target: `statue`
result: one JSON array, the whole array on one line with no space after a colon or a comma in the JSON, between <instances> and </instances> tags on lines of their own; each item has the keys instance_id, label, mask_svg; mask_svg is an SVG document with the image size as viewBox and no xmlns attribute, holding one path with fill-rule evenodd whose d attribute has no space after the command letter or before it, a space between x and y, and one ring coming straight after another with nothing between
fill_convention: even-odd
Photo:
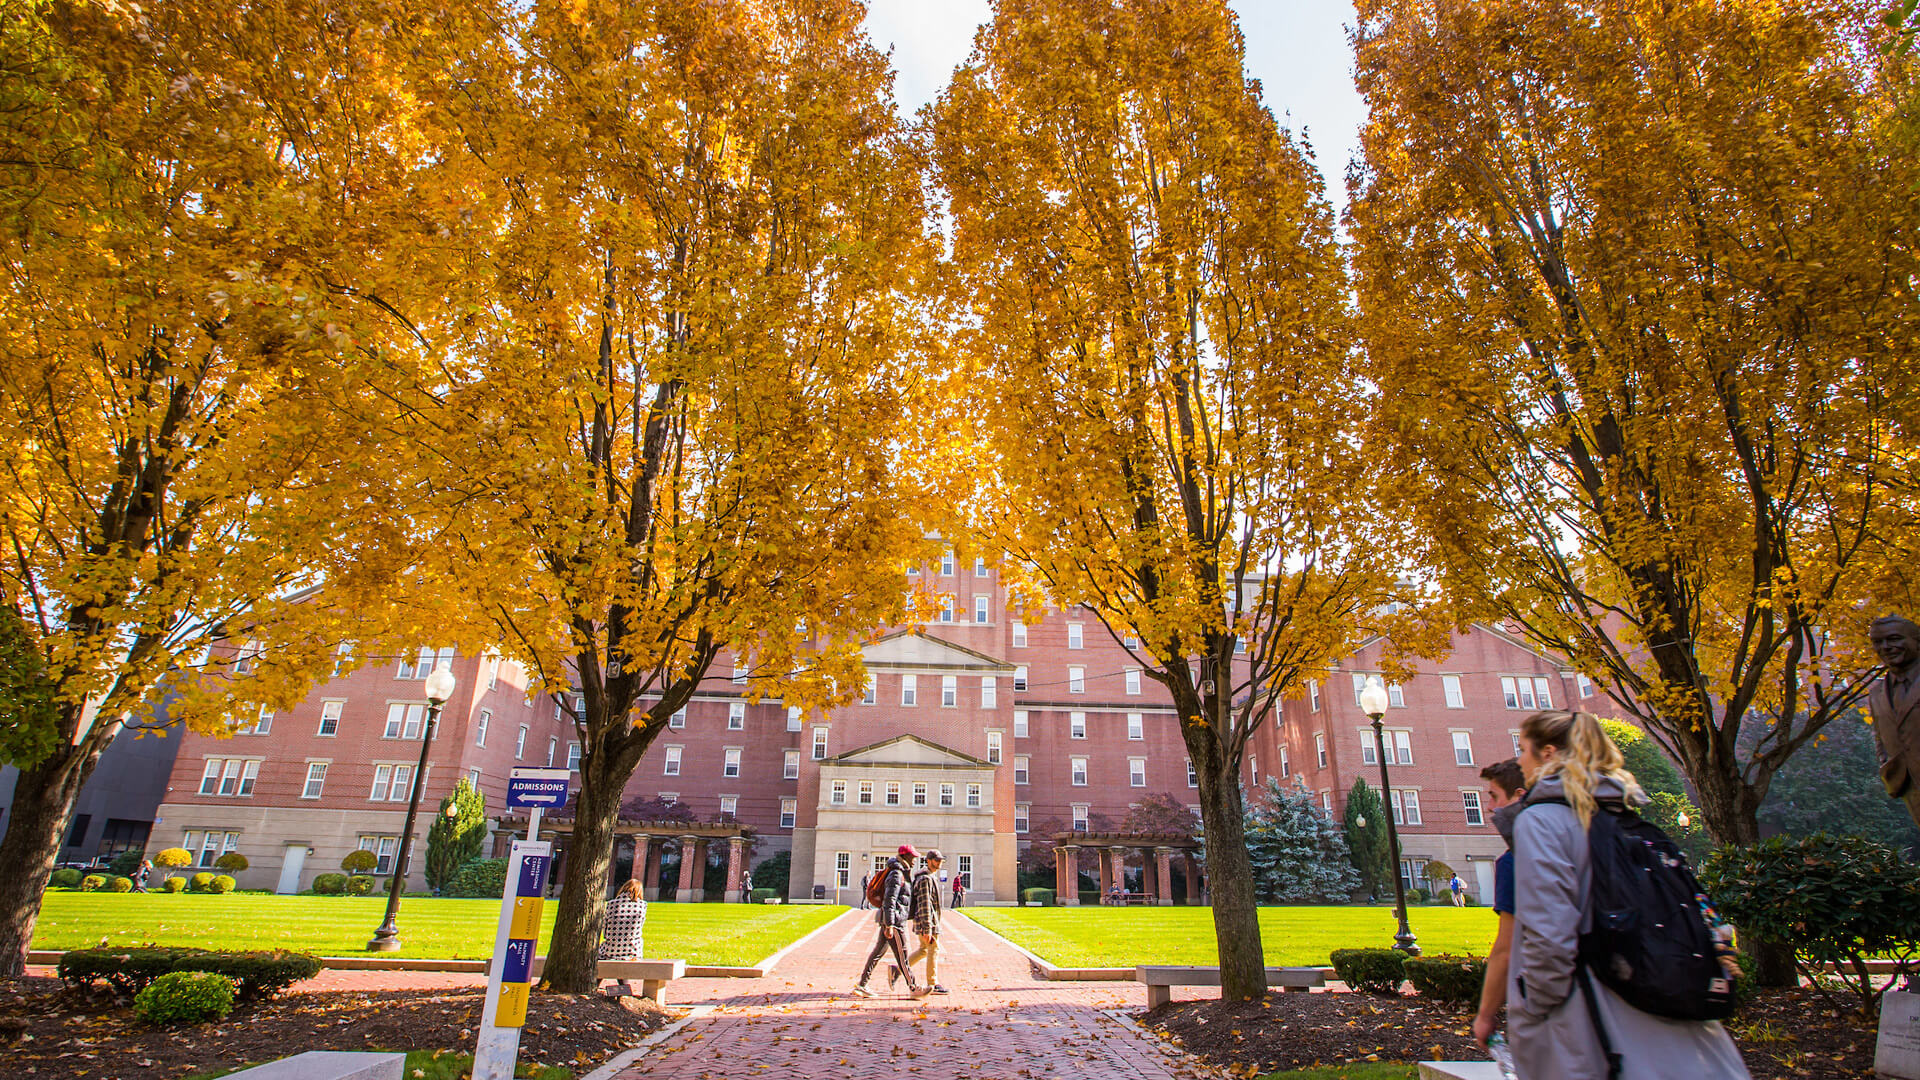
<instances>
[{"instance_id":1,"label":"statue","mask_svg":"<svg viewBox=\"0 0 1920 1080\"><path fill-rule=\"evenodd\" d=\"M1885 676L1874 684L1869 693L1869 709L1873 721L1883 784L1890 797L1903 798L1916 823L1920 825L1920 627L1905 617L1890 615L1873 620L1870 631L1872 645L1885 670Z\"/></svg>"}]
</instances>

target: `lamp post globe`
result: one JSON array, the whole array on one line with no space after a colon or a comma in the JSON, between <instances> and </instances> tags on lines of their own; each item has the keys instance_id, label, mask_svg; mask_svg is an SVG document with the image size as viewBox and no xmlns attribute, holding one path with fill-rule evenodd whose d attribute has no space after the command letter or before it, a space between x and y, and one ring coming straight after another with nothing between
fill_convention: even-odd
<instances>
[{"instance_id":1,"label":"lamp post globe","mask_svg":"<svg viewBox=\"0 0 1920 1080\"><path fill-rule=\"evenodd\" d=\"M406 816L391 879L384 920L367 946L368 952L396 952L401 946L396 923L401 893L409 870L412 845L430 751L441 707L452 697L457 685L453 673L443 668L437 668L424 679L423 692L428 701L419 757L411 778L411 788Z\"/></svg>"},{"instance_id":2,"label":"lamp post globe","mask_svg":"<svg viewBox=\"0 0 1920 1080\"><path fill-rule=\"evenodd\" d=\"M1374 735L1383 801L1391 802L1391 791L1388 770L1388 753L1384 737L1382 722L1390 703L1389 695L1379 675L1369 677L1359 696L1360 708L1370 717ZM1414 957L1421 954L1408 920L1404 882L1400 873L1401 857L1396 825L1390 812L1386 818L1391 860L1390 869L1394 882L1398 928L1394 947Z\"/></svg>"}]
</instances>

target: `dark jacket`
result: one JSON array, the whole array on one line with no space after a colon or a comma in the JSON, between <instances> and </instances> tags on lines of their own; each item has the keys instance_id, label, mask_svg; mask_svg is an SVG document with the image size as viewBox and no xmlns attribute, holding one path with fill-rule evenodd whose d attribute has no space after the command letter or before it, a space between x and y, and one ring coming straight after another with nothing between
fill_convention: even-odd
<instances>
[{"instance_id":1,"label":"dark jacket","mask_svg":"<svg viewBox=\"0 0 1920 1080\"><path fill-rule=\"evenodd\" d=\"M876 911L876 920L880 925L904 928L911 923L911 891L907 865L897 857L888 862L883 883L882 901Z\"/></svg>"}]
</instances>

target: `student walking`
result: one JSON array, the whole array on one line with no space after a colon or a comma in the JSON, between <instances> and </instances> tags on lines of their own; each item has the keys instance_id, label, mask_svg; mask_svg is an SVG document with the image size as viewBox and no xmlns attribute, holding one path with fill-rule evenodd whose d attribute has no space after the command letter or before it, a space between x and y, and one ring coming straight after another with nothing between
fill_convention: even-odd
<instances>
[{"instance_id":1,"label":"student walking","mask_svg":"<svg viewBox=\"0 0 1920 1080\"><path fill-rule=\"evenodd\" d=\"M1500 1011L1505 1007L1514 918L1514 860L1511 848L1514 824L1526 793L1524 773L1516 759L1508 759L1482 768L1481 777L1487 781L1486 793L1494 825L1509 848L1495 860L1492 906L1498 921L1496 938L1488 953L1486 971L1479 1008L1473 1026L1474 1038L1484 1049L1497 1028Z\"/></svg>"},{"instance_id":2,"label":"student walking","mask_svg":"<svg viewBox=\"0 0 1920 1080\"><path fill-rule=\"evenodd\" d=\"M911 844L902 844L885 869L876 910L879 935L865 964L860 978L852 993L861 997L872 997L873 993L867 986L876 965L889 949L893 952L896 965L904 973L911 995L917 998L926 996L931 990L919 986L907 961L905 950L905 936L911 920L911 888L908 871L919 854Z\"/></svg>"},{"instance_id":3,"label":"student walking","mask_svg":"<svg viewBox=\"0 0 1920 1080\"><path fill-rule=\"evenodd\" d=\"M1673 1020L1636 1009L1577 961L1580 937L1593 924L1589 901L1595 870L1588 837L1598 815L1646 801L1617 749L1591 714L1550 711L1531 714L1520 728L1518 760L1529 781L1529 790L1514 826L1515 909L1508 992L1508 1028L1516 1075L1526 1080L1746 1080L1750 1074L1720 1022Z\"/></svg>"},{"instance_id":4,"label":"student walking","mask_svg":"<svg viewBox=\"0 0 1920 1080\"><path fill-rule=\"evenodd\" d=\"M1454 907L1465 907L1466 885L1456 872L1451 878L1449 885L1451 893L1451 902Z\"/></svg>"},{"instance_id":5,"label":"student walking","mask_svg":"<svg viewBox=\"0 0 1920 1080\"><path fill-rule=\"evenodd\" d=\"M919 946L905 959L909 967L926 957L926 984L931 994L948 994L948 990L937 982L937 959L941 904L941 891L938 875L944 861L943 854L936 848L926 853L924 868L914 877L912 886L911 915L913 928L919 939ZM899 968L889 965L889 988L899 979Z\"/></svg>"}]
</instances>

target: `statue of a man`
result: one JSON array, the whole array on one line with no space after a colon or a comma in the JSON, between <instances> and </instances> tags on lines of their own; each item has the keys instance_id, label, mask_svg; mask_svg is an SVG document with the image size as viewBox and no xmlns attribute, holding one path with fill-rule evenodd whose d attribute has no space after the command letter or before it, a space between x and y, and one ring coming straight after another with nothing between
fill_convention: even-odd
<instances>
[{"instance_id":1,"label":"statue of a man","mask_svg":"<svg viewBox=\"0 0 1920 1080\"><path fill-rule=\"evenodd\" d=\"M1903 798L1916 823L1920 825L1920 628L1910 619L1888 614L1873 621L1870 631L1872 645L1885 670L1885 676L1870 689L1869 708L1873 721L1883 784L1890 797Z\"/></svg>"}]
</instances>

